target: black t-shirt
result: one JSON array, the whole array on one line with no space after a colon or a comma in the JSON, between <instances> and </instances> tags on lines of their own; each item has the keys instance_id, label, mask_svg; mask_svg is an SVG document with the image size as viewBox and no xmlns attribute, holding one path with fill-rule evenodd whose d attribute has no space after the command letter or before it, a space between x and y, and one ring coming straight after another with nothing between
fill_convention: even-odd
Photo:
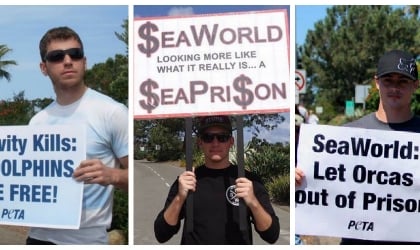
<instances>
[{"instance_id":1,"label":"black t-shirt","mask_svg":"<svg viewBox=\"0 0 420 250\"><path fill-rule=\"evenodd\" d=\"M248 208L246 217L248 229L245 233L239 230L239 209L238 202L233 193L235 181L237 177L237 166L232 165L224 169L210 169L205 166L201 166L195 169L195 173L197 181L196 190L193 194L193 231L188 233L185 229L187 223L184 221L184 227L181 244L252 244L252 230L251 232L252 215ZM268 193L260 179L255 175L245 170L245 177L252 181L255 195L261 204L271 216L273 221L271 227L267 230L263 232L258 232L262 239L270 243L274 243L278 239L280 227L278 219L271 205ZM178 179L172 185L165 203L165 207L158 215L155 221L155 235L159 242L165 242L178 232L180 225L174 226L167 224L163 217L163 213L176 195L178 190ZM185 218L185 203L180 215L179 221Z\"/></svg>"}]
</instances>

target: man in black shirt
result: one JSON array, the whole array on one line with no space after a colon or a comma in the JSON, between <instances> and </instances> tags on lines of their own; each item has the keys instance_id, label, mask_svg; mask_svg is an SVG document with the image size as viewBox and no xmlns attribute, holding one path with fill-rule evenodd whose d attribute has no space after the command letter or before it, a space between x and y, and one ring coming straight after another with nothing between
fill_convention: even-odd
<instances>
[{"instance_id":1,"label":"man in black shirt","mask_svg":"<svg viewBox=\"0 0 420 250\"><path fill-rule=\"evenodd\" d=\"M230 119L226 116L209 116L201 119L198 134L198 144L205 157L205 164L192 171L184 171L172 185L163 209L156 218L154 227L156 239L160 242L166 242L180 230L180 221L184 219L184 227L181 244L252 244L252 235L251 230L241 231L239 225L239 199L243 199L247 207L247 223L249 229L254 223L254 228L263 240L269 243L275 243L279 236L280 227L278 218L272 208L268 194L260 178L245 170L245 177L237 178L237 166L229 163L229 149L234 143ZM193 193L193 232L186 232L185 203L189 191Z\"/></svg>"}]
</instances>

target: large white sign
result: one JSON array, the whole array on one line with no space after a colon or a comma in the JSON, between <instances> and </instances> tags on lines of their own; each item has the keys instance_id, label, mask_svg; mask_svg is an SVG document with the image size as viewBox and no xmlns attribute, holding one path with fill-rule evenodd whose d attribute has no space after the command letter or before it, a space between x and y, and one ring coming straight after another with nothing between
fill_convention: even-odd
<instances>
[{"instance_id":1,"label":"large white sign","mask_svg":"<svg viewBox=\"0 0 420 250\"><path fill-rule=\"evenodd\" d=\"M419 241L420 228L418 222L420 215L420 176L419 157L420 135L413 133L318 125L302 124L300 132L297 165L302 168L306 176L303 185L295 190L296 211L296 233L306 235L318 235L376 240L403 241Z\"/></svg>"},{"instance_id":2,"label":"large white sign","mask_svg":"<svg viewBox=\"0 0 420 250\"><path fill-rule=\"evenodd\" d=\"M86 138L84 129L67 126L0 126L0 224L43 227L74 229L80 228L83 190L83 183L76 182L72 177L74 170L86 156Z\"/></svg>"},{"instance_id":3,"label":"large white sign","mask_svg":"<svg viewBox=\"0 0 420 250\"><path fill-rule=\"evenodd\" d=\"M140 119L144 118L187 117L200 115L219 114L273 113L289 110L290 87L289 80L289 32L287 11L283 9L259 12L243 12L224 14L201 15L180 17L139 18L134 21L134 92L133 105L134 117Z\"/></svg>"}]
</instances>

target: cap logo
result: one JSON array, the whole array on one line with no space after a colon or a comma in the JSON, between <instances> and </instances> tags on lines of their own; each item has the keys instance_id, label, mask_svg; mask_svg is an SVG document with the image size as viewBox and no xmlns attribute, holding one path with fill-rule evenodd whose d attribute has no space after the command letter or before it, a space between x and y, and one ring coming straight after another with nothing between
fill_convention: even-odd
<instances>
[{"instance_id":1,"label":"cap logo","mask_svg":"<svg viewBox=\"0 0 420 250\"><path fill-rule=\"evenodd\" d=\"M206 119L206 123L224 123L224 122L223 118L219 117L209 117Z\"/></svg>"},{"instance_id":2,"label":"cap logo","mask_svg":"<svg viewBox=\"0 0 420 250\"><path fill-rule=\"evenodd\" d=\"M208 116L210 117L205 117L200 120L199 128L198 129L198 133L201 134L205 131L204 130L210 127L214 126L218 126L222 127L227 130L228 130L230 134L232 132L232 128L230 120L227 116Z\"/></svg>"},{"instance_id":3,"label":"cap logo","mask_svg":"<svg viewBox=\"0 0 420 250\"><path fill-rule=\"evenodd\" d=\"M399 65L398 63L397 67L399 70L407 72L411 75L415 75L416 65L415 60L413 59L408 59L400 58Z\"/></svg>"}]
</instances>

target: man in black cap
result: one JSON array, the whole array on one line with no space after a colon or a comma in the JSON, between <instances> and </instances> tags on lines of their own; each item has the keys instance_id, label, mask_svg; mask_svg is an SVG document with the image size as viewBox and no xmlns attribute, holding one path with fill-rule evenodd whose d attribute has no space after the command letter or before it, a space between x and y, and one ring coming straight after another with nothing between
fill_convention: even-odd
<instances>
[{"instance_id":1,"label":"man in black cap","mask_svg":"<svg viewBox=\"0 0 420 250\"><path fill-rule=\"evenodd\" d=\"M403 131L420 132L420 125L419 118L414 115L411 109L411 100L413 94L419 86L418 73L415 58L409 53L399 50L393 50L384 54L379 60L375 77L376 86L379 91L380 102L377 111L366 116L347 125L347 126L367 128L372 129L395 130Z\"/></svg>"},{"instance_id":2,"label":"man in black cap","mask_svg":"<svg viewBox=\"0 0 420 250\"><path fill-rule=\"evenodd\" d=\"M343 125L347 127L353 127L384 130L413 132L420 133L420 117L415 115L411 109L411 100L414 93L419 86L418 73L415 59L410 53L399 50L391 50L382 55L378 62L377 68L377 72L374 78L376 86L379 91L380 102L377 111L369 114L359 119ZM420 244L413 242L378 241L346 238L342 238L340 245L363 245L374 244L379 245L383 244L387 245L396 244ZM299 168L295 175L295 182L298 187L301 184L304 174Z\"/></svg>"},{"instance_id":3,"label":"man in black cap","mask_svg":"<svg viewBox=\"0 0 420 250\"><path fill-rule=\"evenodd\" d=\"M389 130L413 132L420 133L420 117L415 115L411 109L411 100L414 93L419 86L418 73L415 59L410 53L399 50L392 50L387 52L379 59L375 79L376 86L379 91L380 102L377 111L369 114L357 120L347 124L344 126L372 129ZM376 241L344 238L340 241L342 245L361 245L374 244L378 245L383 244L389 245L394 244L420 244L413 242L404 242Z\"/></svg>"},{"instance_id":4,"label":"man in black cap","mask_svg":"<svg viewBox=\"0 0 420 250\"><path fill-rule=\"evenodd\" d=\"M163 209L156 218L154 227L156 239L161 243L169 240L180 228L180 223L184 218L184 227L181 244L252 244L252 231L242 232L239 226L239 198L243 199L247 207L247 223L250 230L252 222L255 229L263 240L271 244L278 240L280 228L279 221L271 205L269 195L259 177L245 170L245 177L237 178L238 166L231 164L229 160L229 150L234 144L231 122L228 116L208 116L200 119L199 124L197 142L205 157L205 164L192 171L184 171L172 185ZM193 193L193 232L186 232L185 203L189 192Z\"/></svg>"}]
</instances>

